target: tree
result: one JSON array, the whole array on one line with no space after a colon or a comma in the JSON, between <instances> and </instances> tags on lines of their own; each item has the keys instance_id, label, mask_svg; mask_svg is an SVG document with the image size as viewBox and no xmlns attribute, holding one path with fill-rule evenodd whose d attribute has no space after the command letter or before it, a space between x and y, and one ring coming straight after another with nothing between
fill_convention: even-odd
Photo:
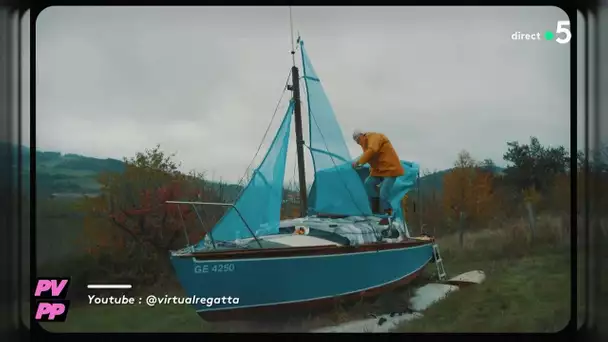
<instances>
[{"instance_id":1,"label":"tree","mask_svg":"<svg viewBox=\"0 0 608 342\"><path fill-rule=\"evenodd\" d=\"M168 251L185 246L184 228L187 228L189 243L195 243L201 239L214 222L209 222L216 217L203 216L206 222L206 229L202 229L191 206L183 205L167 204L166 201L173 200L191 201L202 200L217 201L218 197L197 174L184 175L178 171L178 165L173 160L174 155L167 155L158 146L125 160L125 170L121 173L116 172L104 173L100 176L101 192L100 196L85 199L81 206L85 214L85 230L96 246L89 251L99 257L101 261L106 261L106 272L114 275L129 276L146 281L142 277L146 274L151 282L156 281L162 273L168 271Z\"/></svg>"},{"instance_id":2,"label":"tree","mask_svg":"<svg viewBox=\"0 0 608 342\"><path fill-rule=\"evenodd\" d=\"M475 176L474 167L476 163L468 152L463 150L458 155L454 165L455 167L444 175L443 184L443 192L444 208L447 212L451 212L457 216L459 212L465 210L466 207L472 196L472 189L473 179Z\"/></svg>"},{"instance_id":3,"label":"tree","mask_svg":"<svg viewBox=\"0 0 608 342\"><path fill-rule=\"evenodd\" d=\"M461 150L463 151L460 151L454 164L455 168L461 168L459 169L469 168L473 168L478 166L478 163L474 160L469 152L465 150Z\"/></svg>"},{"instance_id":4,"label":"tree","mask_svg":"<svg viewBox=\"0 0 608 342\"><path fill-rule=\"evenodd\" d=\"M452 170L445 174L443 181L443 203L444 211L451 220L457 220L462 212L464 212L469 223L482 223L493 215L493 187L492 182L493 176L491 172L486 171L480 167L481 164L476 162L466 150L459 153L459 154Z\"/></svg>"},{"instance_id":5,"label":"tree","mask_svg":"<svg viewBox=\"0 0 608 342\"><path fill-rule=\"evenodd\" d=\"M483 169L488 171L493 172L497 169L496 165L492 159L484 159L479 165L479 167Z\"/></svg>"},{"instance_id":6,"label":"tree","mask_svg":"<svg viewBox=\"0 0 608 342\"><path fill-rule=\"evenodd\" d=\"M497 209L495 205L494 198L495 198L493 182L494 177L492 171L487 171L480 168L476 168L473 183L474 196L473 197L474 203L470 203L474 206L474 218L479 222L485 222L493 217Z\"/></svg>"},{"instance_id":7,"label":"tree","mask_svg":"<svg viewBox=\"0 0 608 342\"><path fill-rule=\"evenodd\" d=\"M549 189L553 181L555 176L569 172L570 164L570 157L568 152L563 146L553 147L546 147L542 146L536 137L531 137L530 143L521 145L517 142L508 142L508 151L503 155L504 160L512 164L505 171L505 179L510 185L519 189L528 189L533 188L542 193Z\"/></svg>"}]
</instances>

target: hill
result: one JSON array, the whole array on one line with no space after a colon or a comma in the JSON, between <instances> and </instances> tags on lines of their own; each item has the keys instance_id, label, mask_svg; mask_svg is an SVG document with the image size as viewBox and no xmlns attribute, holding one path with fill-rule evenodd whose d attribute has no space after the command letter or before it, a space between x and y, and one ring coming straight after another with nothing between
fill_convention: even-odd
<instances>
[{"instance_id":1,"label":"hill","mask_svg":"<svg viewBox=\"0 0 608 342\"><path fill-rule=\"evenodd\" d=\"M91 194L99 192L99 185L97 178L101 172L123 172L125 165L123 161L109 158L97 158L73 154L62 154L61 152L36 150L36 181L39 196L47 196L53 194L57 196L80 196L84 194ZM420 178L420 192L424 195L434 190L439 193L442 191L443 176L452 169L446 169L429 174ZM30 148L21 145L24 190L29 192L30 156ZM234 184L224 184L222 192L227 201L233 201L241 190L241 186ZM5 154L11 147L14 154L18 151L18 147L13 145L8 147L6 143L0 143L2 145L1 151ZM218 190L223 186L216 182L211 182L211 186ZM495 166L493 172L500 172L504 169ZM13 153L13 167L16 167L16 159Z\"/></svg>"},{"instance_id":2,"label":"hill","mask_svg":"<svg viewBox=\"0 0 608 342\"><path fill-rule=\"evenodd\" d=\"M76 197L86 194L97 194L99 190L98 176L103 172L122 172L126 164L120 160L109 158L97 158L73 154L62 154L61 152L36 150L36 185L39 196ZM30 148L21 145L22 160L23 184L24 191L29 192L30 169ZM210 182L212 187L219 191L221 186L224 198L228 201L235 199L242 187L235 184L222 184L215 182ZM17 163L16 153L19 151L19 147L0 142L0 150L3 157L10 158L7 154L11 153L12 167L16 169Z\"/></svg>"},{"instance_id":3,"label":"hill","mask_svg":"<svg viewBox=\"0 0 608 342\"><path fill-rule=\"evenodd\" d=\"M124 169L124 163L119 160L109 158L105 159L89 157L73 154L62 154L61 152L47 151L36 151L36 185L39 195L45 196L53 194L58 194L66 196L96 193L100 190L97 178L100 173L105 171L116 172L122 172ZM7 148L6 143L2 147L3 153L8 153L12 148L12 167L17 168L17 160L16 155L20 148L22 155L22 181L24 191L29 191L29 184L31 168L30 161L30 155L31 151L28 147L22 146L21 147L13 146Z\"/></svg>"},{"instance_id":4,"label":"hill","mask_svg":"<svg viewBox=\"0 0 608 342\"><path fill-rule=\"evenodd\" d=\"M420 177L420 186L419 184L421 194L424 195L430 194L434 189L438 194L442 192L443 184L443 179L446 174L450 172L453 168L443 170L434 172L424 176ZM490 171L495 174L499 174L503 173L505 169L501 167L495 166L481 167L484 171Z\"/></svg>"}]
</instances>

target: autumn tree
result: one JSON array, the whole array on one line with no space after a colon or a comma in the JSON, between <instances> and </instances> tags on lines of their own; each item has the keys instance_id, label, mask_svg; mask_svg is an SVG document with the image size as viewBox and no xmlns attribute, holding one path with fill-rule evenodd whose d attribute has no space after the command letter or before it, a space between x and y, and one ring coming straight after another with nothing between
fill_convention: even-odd
<instances>
[{"instance_id":1,"label":"autumn tree","mask_svg":"<svg viewBox=\"0 0 608 342\"><path fill-rule=\"evenodd\" d=\"M472 197L472 186L475 175L475 162L467 151L460 151L454 164L454 168L445 174L443 180L443 199L444 209L447 214L453 218L458 217L459 212L465 210Z\"/></svg>"},{"instance_id":2,"label":"autumn tree","mask_svg":"<svg viewBox=\"0 0 608 342\"><path fill-rule=\"evenodd\" d=\"M474 223L481 223L491 218L494 212L493 199L493 189L492 184L493 176L491 171L487 171L482 168L482 164L475 161L467 151L461 151L458 155L453 168L444 175L443 184L443 205L444 211L450 219L455 220L459 219L460 213L464 213L469 224Z\"/></svg>"},{"instance_id":3,"label":"autumn tree","mask_svg":"<svg viewBox=\"0 0 608 342\"><path fill-rule=\"evenodd\" d=\"M174 161L174 155L167 155L157 146L142 153L137 153L135 157L124 160L125 168L124 172L103 173L98 180L101 185L101 194L96 197L86 198L81 206L85 214L85 230L90 239L94 242L89 251L99 258L109 276L119 277L123 279L131 277L143 281L155 282L163 273L169 271L168 251L185 246L187 242L192 243L198 242L212 225L219 215L215 212L206 215L198 208L207 225L203 228L191 206L170 204L165 203L171 200L192 201L201 200L218 201L217 195L198 174L184 175L178 169L179 165ZM185 235L186 230L190 235Z\"/></svg>"},{"instance_id":4,"label":"autumn tree","mask_svg":"<svg viewBox=\"0 0 608 342\"><path fill-rule=\"evenodd\" d=\"M424 232L435 235L442 232L435 229L442 224L442 214L440 189L442 184L442 179L437 170L421 169L417 183L402 201L402 208L405 215L407 223L411 232L419 233Z\"/></svg>"}]
</instances>

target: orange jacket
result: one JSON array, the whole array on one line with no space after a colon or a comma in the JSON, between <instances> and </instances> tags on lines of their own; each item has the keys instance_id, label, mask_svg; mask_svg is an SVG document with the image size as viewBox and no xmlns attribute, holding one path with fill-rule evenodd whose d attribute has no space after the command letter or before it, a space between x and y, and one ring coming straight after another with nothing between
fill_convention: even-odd
<instances>
[{"instance_id":1,"label":"orange jacket","mask_svg":"<svg viewBox=\"0 0 608 342\"><path fill-rule=\"evenodd\" d=\"M364 152L357 162L360 166L368 162L371 168L369 176L386 177L396 177L404 175L404 169L397 154L388 138L384 135L380 133L369 132L364 134L359 138L358 142Z\"/></svg>"}]
</instances>

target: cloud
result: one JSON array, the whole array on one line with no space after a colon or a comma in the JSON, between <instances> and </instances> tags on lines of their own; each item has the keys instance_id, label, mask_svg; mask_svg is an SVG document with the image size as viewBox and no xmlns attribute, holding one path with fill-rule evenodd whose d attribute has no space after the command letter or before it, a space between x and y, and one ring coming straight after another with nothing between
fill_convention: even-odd
<instances>
[{"instance_id":1,"label":"cloud","mask_svg":"<svg viewBox=\"0 0 608 342\"><path fill-rule=\"evenodd\" d=\"M275 108L291 66L288 7L155 7L52 7L45 10L37 19L37 92L36 143L40 149L116 158L128 156L158 143L169 152L176 152L185 169L203 170L229 181L239 180L251 160ZM403 159L415 161L428 170L450 167L457 153L464 148L480 159L491 158L500 163L508 140L526 141L536 135L543 143L569 146L570 118L570 44L562 45L546 41L513 41L510 36L517 31L527 33L554 31L558 20L569 20L564 12L555 7L456 7L293 7L295 29L302 34L307 51L331 101L353 156L361 152L349 137L354 128L386 133ZM269 144L286 107L287 93L264 146ZM291 143L286 176L292 177L295 148Z\"/></svg>"}]
</instances>

